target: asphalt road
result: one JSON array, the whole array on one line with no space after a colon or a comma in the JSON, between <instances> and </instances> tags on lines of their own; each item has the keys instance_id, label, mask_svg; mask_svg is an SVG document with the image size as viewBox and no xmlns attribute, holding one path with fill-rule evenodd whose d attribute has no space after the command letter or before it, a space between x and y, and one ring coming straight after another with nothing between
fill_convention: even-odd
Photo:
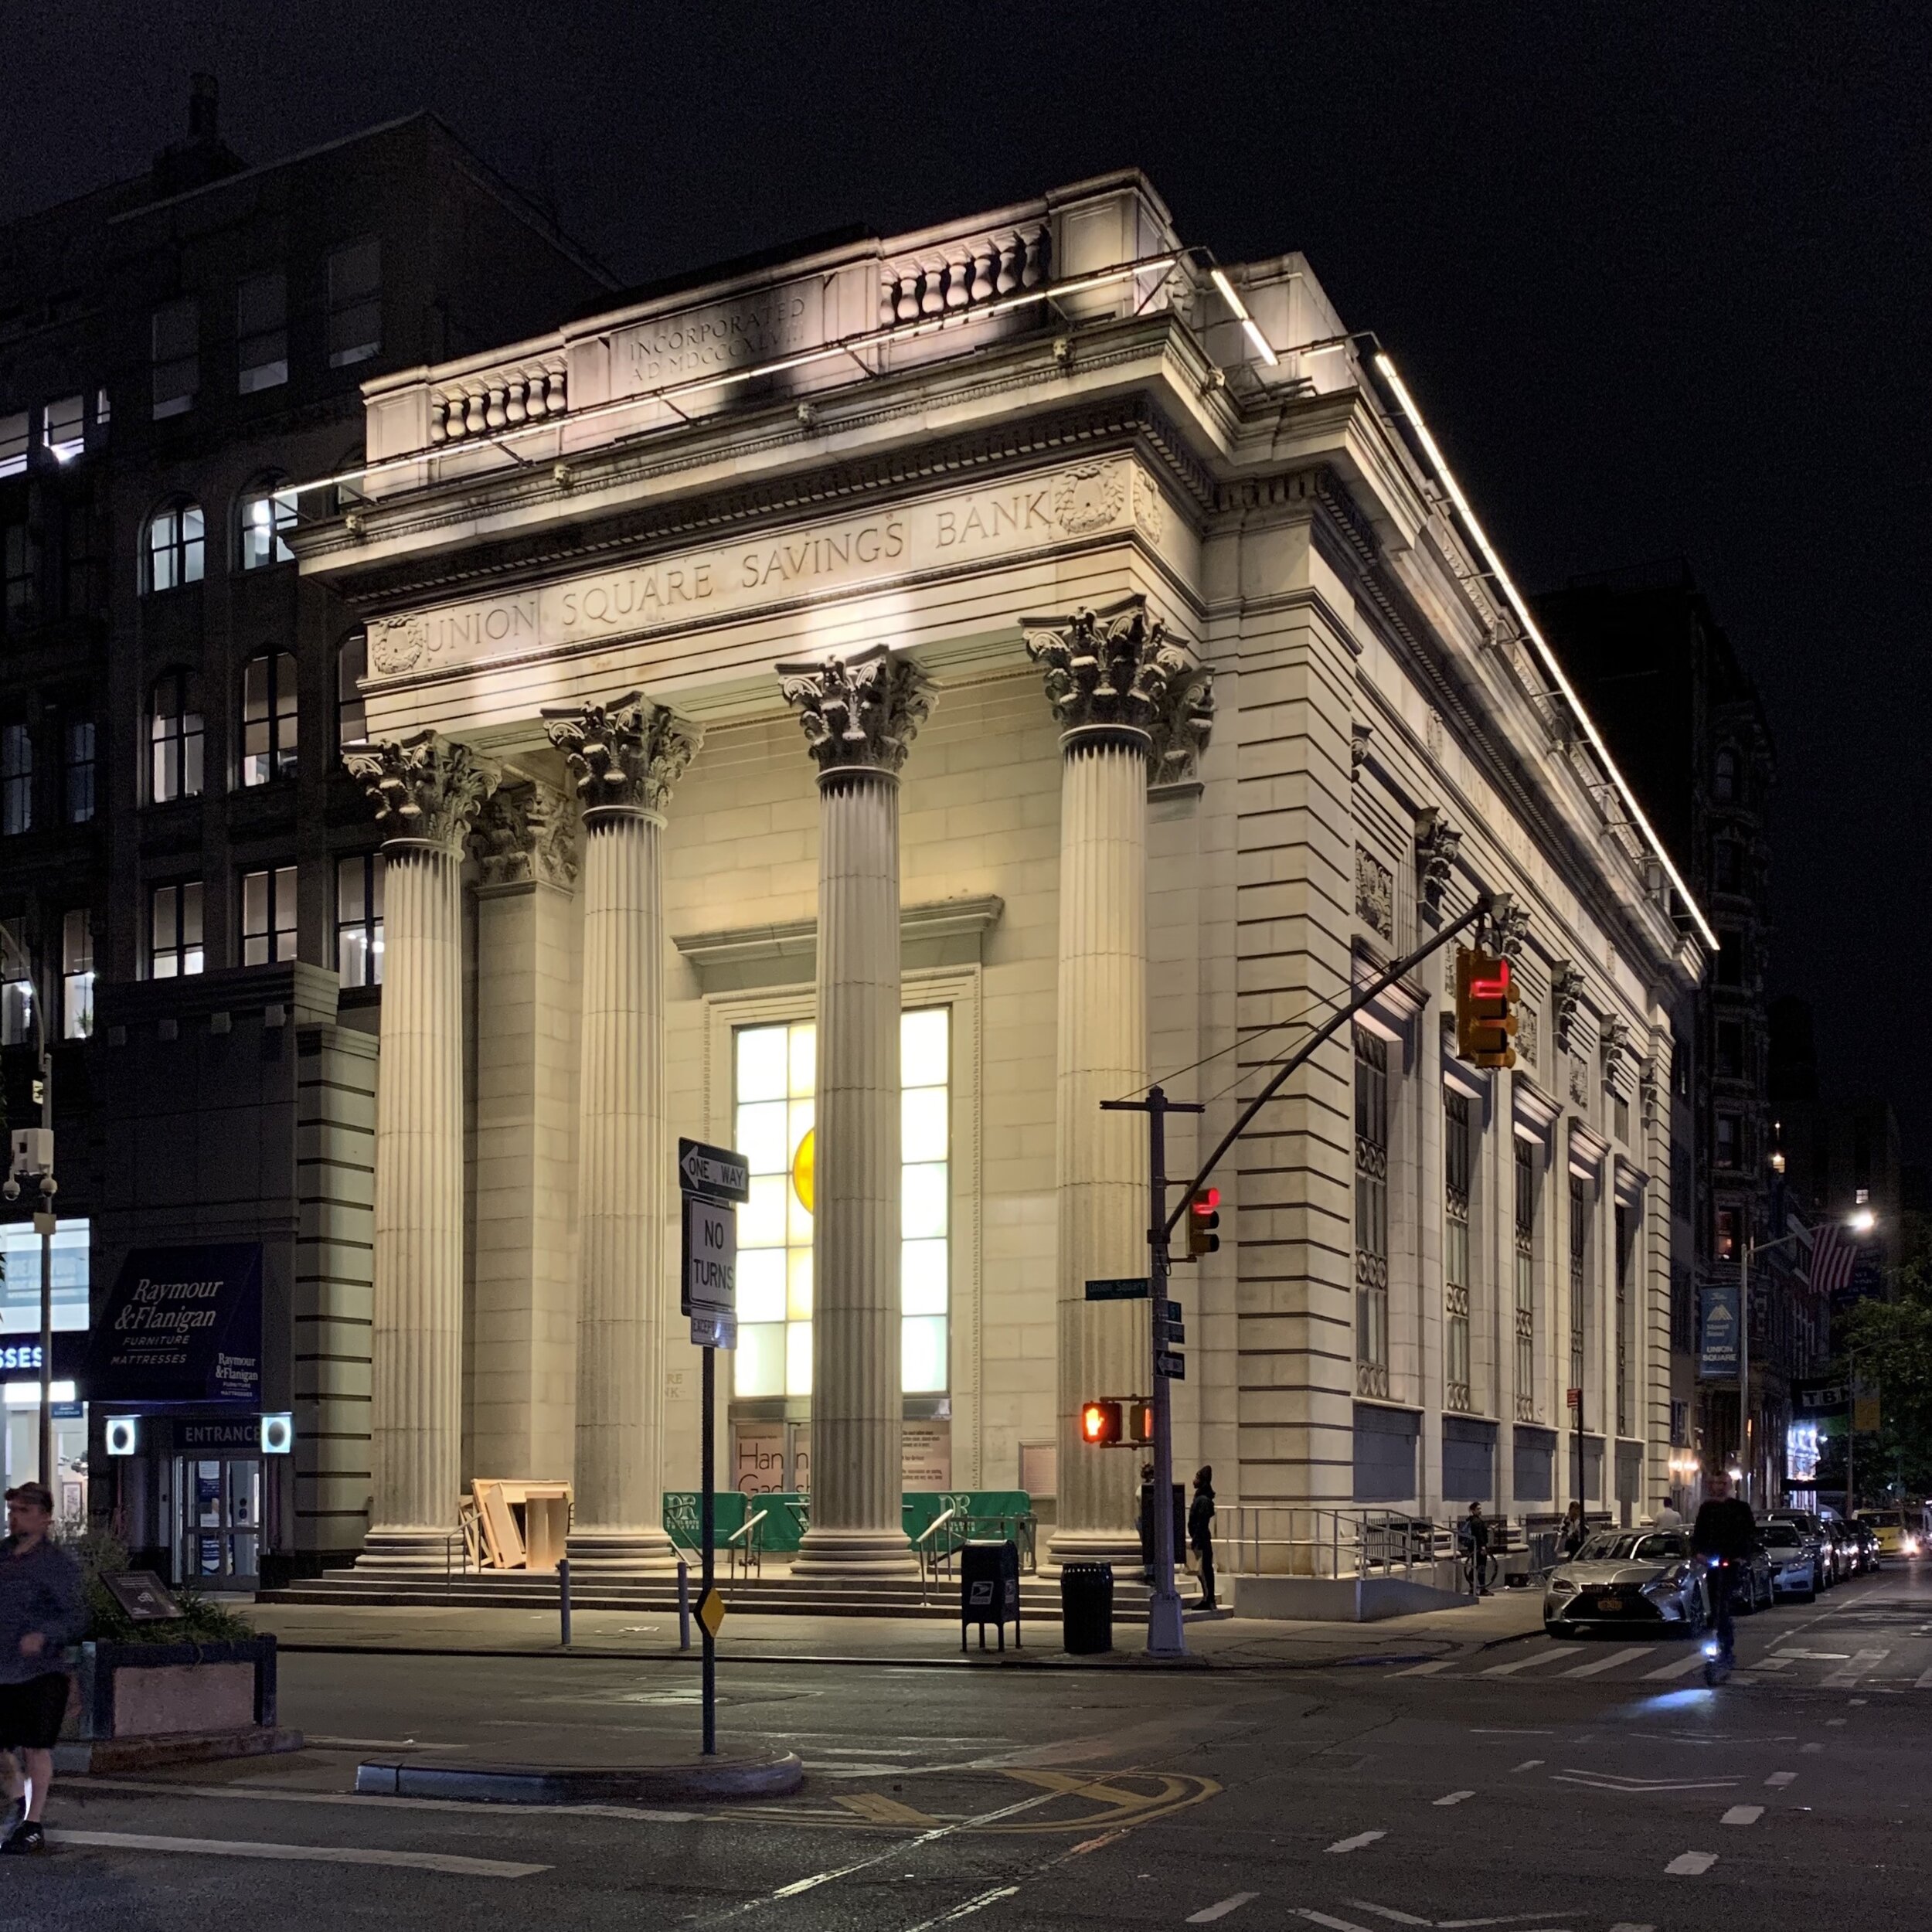
<instances>
[{"instance_id":1,"label":"asphalt road","mask_svg":"<svg viewBox=\"0 0 1932 1932\"><path fill-rule=\"evenodd\" d=\"M117 1780L73 1781L55 1792L56 1853L0 1866L0 1927L138 1932L236 1928L741 1927L743 1932L925 1932L973 1920L972 1932L1041 1927L1323 1927L1331 1932L1508 1926L1515 1932L1675 1932L1676 1928L1921 1928L1932 1920L1932 1572L1899 1568L1741 1624L1738 1676L1709 1692L1684 1645L1532 1637L1485 1650L1305 1669L949 1671L896 1666L724 1665L723 1742L757 1738L798 1750L809 1776L795 1798L750 1804L537 1811L356 1798L350 1790L358 1758L411 1748L472 1760L607 1758L677 1747L696 1735L695 1673L686 1665L588 1658L289 1656L283 1664L283 1716L315 1740L300 1756Z\"/></svg>"}]
</instances>

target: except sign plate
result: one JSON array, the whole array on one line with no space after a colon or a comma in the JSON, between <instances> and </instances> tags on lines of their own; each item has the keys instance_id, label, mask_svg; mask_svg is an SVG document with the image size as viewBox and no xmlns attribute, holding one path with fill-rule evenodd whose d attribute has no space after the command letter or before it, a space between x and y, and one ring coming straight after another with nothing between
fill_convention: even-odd
<instances>
[{"instance_id":1,"label":"except sign plate","mask_svg":"<svg viewBox=\"0 0 1932 1932\"><path fill-rule=\"evenodd\" d=\"M679 1175L681 1189L686 1193L695 1193L737 1202L749 1201L749 1164L741 1154L682 1137L679 1144Z\"/></svg>"},{"instance_id":2,"label":"except sign plate","mask_svg":"<svg viewBox=\"0 0 1932 1932\"><path fill-rule=\"evenodd\" d=\"M1085 1298L1090 1301L1148 1298L1151 1291L1148 1277L1090 1279L1085 1283Z\"/></svg>"},{"instance_id":3,"label":"except sign plate","mask_svg":"<svg viewBox=\"0 0 1932 1932\"><path fill-rule=\"evenodd\" d=\"M737 1327L736 1315L727 1311L707 1313L692 1313L690 1317L690 1339L693 1346L734 1349L736 1343Z\"/></svg>"}]
</instances>

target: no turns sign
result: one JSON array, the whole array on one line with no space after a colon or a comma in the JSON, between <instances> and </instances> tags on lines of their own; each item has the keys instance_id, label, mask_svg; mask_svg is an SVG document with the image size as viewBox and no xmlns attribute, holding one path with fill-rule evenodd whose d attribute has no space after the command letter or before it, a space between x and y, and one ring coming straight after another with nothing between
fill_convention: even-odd
<instances>
[{"instance_id":1,"label":"no turns sign","mask_svg":"<svg viewBox=\"0 0 1932 1932\"><path fill-rule=\"evenodd\" d=\"M736 1217L733 1207L688 1194L683 1197L683 1258L681 1308L685 1316L730 1314L735 1310Z\"/></svg>"}]
</instances>

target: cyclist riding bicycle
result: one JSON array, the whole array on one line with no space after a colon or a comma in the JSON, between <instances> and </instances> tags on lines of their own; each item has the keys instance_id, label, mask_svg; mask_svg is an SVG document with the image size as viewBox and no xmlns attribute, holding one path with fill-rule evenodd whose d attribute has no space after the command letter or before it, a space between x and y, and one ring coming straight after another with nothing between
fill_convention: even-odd
<instances>
[{"instance_id":1,"label":"cyclist riding bicycle","mask_svg":"<svg viewBox=\"0 0 1932 1932\"><path fill-rule=\"evenodd\" d=\"M1754 1516L1747 1502L1730 1495L1728 1477L1720 1471L1709 1478L1706 1499L1699 1509L1692 1533L1692 1552L1707 1563L1706 1581L1709 1610L1720 1659L1728 1663L1733 1654L1734 1632L1730 1600L1740 1566L1748 1560L1757 1534Z\"/></svg>"}]
</instances>

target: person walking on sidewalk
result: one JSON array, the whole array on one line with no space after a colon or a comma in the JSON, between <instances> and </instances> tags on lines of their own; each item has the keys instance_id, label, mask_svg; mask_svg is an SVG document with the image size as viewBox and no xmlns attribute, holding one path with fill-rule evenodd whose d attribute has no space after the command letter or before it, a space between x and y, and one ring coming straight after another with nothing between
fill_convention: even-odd
<instances>
[{"instance_id":1,"label":"person walking on sidewalk","mask_svg":"<svg viewBox=\"0 0 1932 1932\"><path fill-rule=\"evenodd\" d=\"M1155 1472L1152 1463L1144 1463L1141 1471L1138 1525L1143 1580L1151 1587L1155 1580L1153 1494Z\"/></svg>"},{"instance_id":2,"label":"person walking on sidewalk","mask_svg":"<svg viewBox=\"0 0 1932 1932\"><path fill-rule=\"evenodd\" d=\"M0 1825L18 1823L0 1842L0 1854L33 1854L46 1849L43 1821L53 1773L53 1750L64 1719L69 1697L68 1647L85 1632L86 1608L80 1571L73 1558L50 1540L53 1500L47 1488L29 1481L6 1492L9 1535L0 1548Z\"/></svg>"},{"instance_id":3,"label":"person walking on sidewalk","mask_svg":"<svg viewBox=\"0 0 1932 1932\"><path fill-rule=\"evenodd\" d=\"M1487 1581L1491 1528L1488 1520L1484 1516L1480 1500L1472 1500L1462 1528L1461 1539L1468 1560L1474 1594L1485 1596L1492 1594Z\"/></svg>"},{"instance_id":4,"label":"person walking on sidewalk","mask_svg":"<svg viewBox=\"0 0 1932 1932\"><path fill-rule=\"evenodd\" d=\"M1200 1607L1212 1610L1216 1607L1215 1573L1212 1531L1215 1501L1211 1466L1203 1466L1197 1471L1188 1519L1189 1541L1196 1557L1202 1589Z\"/></svg>"},{"instance_id":5,"label":"person walking on sidewalk","mask_svg":"<svg viewBox=\"0 0 1932 1932\"><path fill-rule=\"evenodd\" d=\"M1580 1501L1573 1501L1569 1509L1559 1542L1560 1555L1566 1560L1574 1559L1587 1539L1589 1532L1583 1503Z\"/></svg>"}]
</instances>

